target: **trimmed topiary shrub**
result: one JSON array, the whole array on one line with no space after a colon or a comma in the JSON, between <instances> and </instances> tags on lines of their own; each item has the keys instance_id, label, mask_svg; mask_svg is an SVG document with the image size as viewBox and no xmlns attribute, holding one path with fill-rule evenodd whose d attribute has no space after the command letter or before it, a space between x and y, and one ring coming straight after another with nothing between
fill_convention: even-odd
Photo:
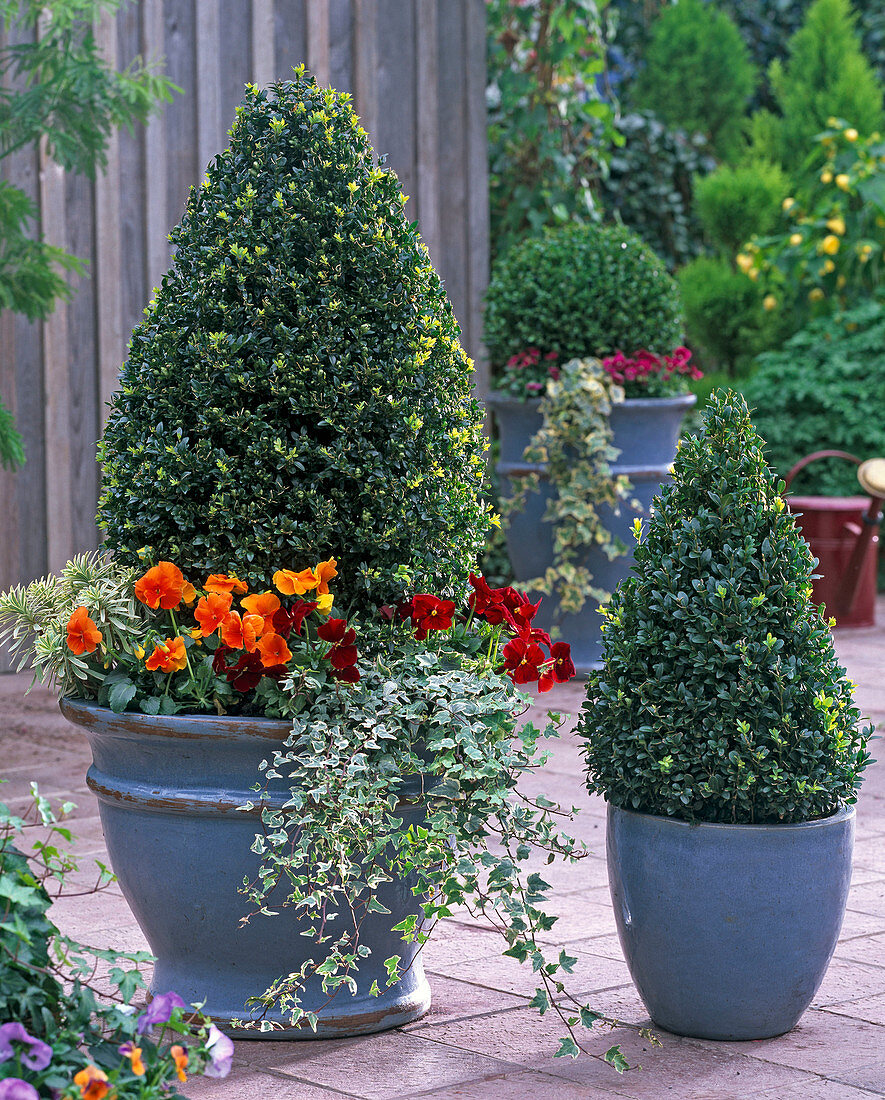
<instances>
[{"instance_id":1,"label":"trimmed topiary shrub","mask_svg":"<svg viewBox=\"0 0 885 1100\"><path fill-rule=\"evenodd\" d=\"M721 166L714 172L696 181L695 188L696 208L707 239L716 249L732 260L741 247L755 234L764 235L772 231L780 217L782 200L789 192L789 183L781 168L766 162L755 162L739 167Z\"/></svg>"},{"instance_id":2,"label":"trimmed topiary shrub","mask_svg":"<svg viewBox=\"0 0 885 1100\"><path fill-rule=\"evenodd\" d=\"M636 548L634 572L616 591L606 613L603 669L591 676L579 730L585 738L589 788L621 808L691 820L737 823L801 822L828 815L844 803L852 803L868 758L864 745L871 730L858 732L859 715L825 621L810 601L814 559L778 492L778 482L764 460L763 445L740 395L719 392L712 397L701 435L682 440L673 469L673 483L663 489L647 529Z\"/></svg>"},{"instance_id":3,"label":"trimmed topiary shrub","mask_svg":"<svg viewBox=\"0 0 885 1100\"><path fill-rule=\"evenodd\" d=\"M378 166L348 97L319 87L301 69L294 80L262 90L250 85L234 124L230 147L210 164L204 184L192 190L182 223L171 233L176 257L133 337L101 447L104 477L99 516L108 544L124 562L136 562L138 548L149 544L154 557L176 561L189 573L234 572L254 587L268 584L273 571L335 556L339 564L338 600L348 609L395 600L410 575L413 589L437 591L468 574L486 525L479 497L483 467L479 410L471 396L472 365L459 343L459 329L424 245L403 211L404 198L394 172Z\"/></svg>"},{"instance_id":4,"label":"trimmed topiary shrub","mask_svg":"<svg viewBox=\"0 0 885 1100\"><path fill-rule=\"evenodd\" d=\"M883 89L872 66L864 56L856 28L856 16L849 0L816 0L808 9L803 25L789 41L786 62L776 59L770 66L769 79L779 114L773 116L766 112L753 119L754 149L761 155L782 164L788 172L797 173L802 170L815 135L827 128L830 117L839 118L862 133L869 134L883 126Z\"/></svg>"},{"instance_id":5,"label":"trimmed topiary shrub","mask_svg":"<svg viewBox=\"0 0 885 1100\"><path fill-rule=\"evenodd\" d=\"M532 347L558 355L560 362L575 358L602 357L619 350L630 352L643 347L668 353L682 340L682 317L678 288L660 259L632 232L623 227L586 225L558 228L537 239L529 239L516 246L494 266L486 298L485 339L492 362L502 367L510 357Z\"/></svg>"},{"instance_id":6,"label":"trimmed topiary shrub","mask_svg":"<svg viewBox=\"0 0 885 1100\"><path fill-rule=\"evenodd\" d=\"M744 114L756 83L758 74L737 28L729 17L701 0L679 0L676 4L663 10L653 24L644 55L645 65L638 78L633 94L636 105L655 111L669 125L704 133L718 156L724 159L735 157L740 151Z\"/></svg>"},{"instance_id":7,"label":"trimmed topiary shrub","mask_svg":"<svg viewBox=\"0 0 885 1100\"><path fill-rule=\"evenodd\" d=\"M843 314L814 320L793 336L781 349L759 356L755 373L743 388L758 428L768 442L767 459L782 477L800 458L819 449L841 449L864 459L885 455L885 391L880 381L885 371L885 306L875 299ZM842 460L820 460L797 478L795 492L825 495L861 496L854 466Z\"/></svg>"}]
</instances>

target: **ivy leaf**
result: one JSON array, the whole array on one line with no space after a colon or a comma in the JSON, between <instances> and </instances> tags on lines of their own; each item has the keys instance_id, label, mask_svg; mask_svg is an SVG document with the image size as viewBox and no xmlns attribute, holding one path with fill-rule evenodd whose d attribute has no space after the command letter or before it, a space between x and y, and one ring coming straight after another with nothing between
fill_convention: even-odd
<instances>
[{"instance_id":1,"label":"ivy leaf","mask_svg":"<svg viewBox=\"0 0 885 1100\"><path fill-rule=\"evenodd\" d=\"M560 1038L560 1048L555 1052L554 1057L563 1057L567 1056L573 1058L577 1058L580 1052L578 1045L571 1036Z\"/></svg>"}]
</instances>

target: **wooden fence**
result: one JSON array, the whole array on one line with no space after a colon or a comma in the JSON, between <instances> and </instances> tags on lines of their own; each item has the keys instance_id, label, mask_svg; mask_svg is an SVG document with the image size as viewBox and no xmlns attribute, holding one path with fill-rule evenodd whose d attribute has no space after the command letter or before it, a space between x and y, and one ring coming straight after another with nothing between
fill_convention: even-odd
<instances>
[{"instance_id":1,"label":"wooden fence","mask_svg":"<svg viewBox=\"0 0 885 1100\"><path fill-rule=\"evenodd\" d=\"M113 137L107 172L94 181L65 174L40 149L19 153L4 161L4 175L31 196L39 208L44 238L89 261L88 276L76 280L74 298L40 325L7 313L0 316L0 391L24 435L28 463L15 474L0 472L0 589L57 569L75 553L98 545L94 518L99 476L94 454L108 397L115 387L128 336L171 259L167 235L181 217L189 187L200 178L207 162L223 147L246 81L262 84L285 77L303 60L321 83L353 92L356 108L379 153L387 153L409 199L408 207L445 282L470 355L480 357L480 303L487 277L488 253L484 0L142 0L127 5L97 28L103 50L115 65L124 66L136 56L163 59L165 72L184 90L146 129Z\"/></svg>"}]
</instances>

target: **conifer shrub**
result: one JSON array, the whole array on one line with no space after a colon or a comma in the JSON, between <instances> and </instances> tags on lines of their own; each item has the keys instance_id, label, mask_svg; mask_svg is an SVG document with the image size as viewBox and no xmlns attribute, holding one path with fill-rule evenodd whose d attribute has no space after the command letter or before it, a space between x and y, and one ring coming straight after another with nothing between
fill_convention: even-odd
<instances>
[{"instance_id":1,"label":"conifer shrub","mask_svg":"<svg viewBox=\"0 0 885 1100\"><path fill-rule=\"evenodd\" d=\"M788 172L797 173L802 169L814 137L827 127L829 117L841 118L862 133L869 134L883 126L883 89L873 67L864 55L856 24L856 15L849 0L815 0L808 9L803 25L789 40L786 61L775 58L769 69L769 79L778 113L760 112L753 118L753 143L757 153L781 164Z\"/></svg>"},{"instance_id":2,"label":"conifer shrub","mask_svg":"<svg viewBox=\"0 0 885 1100\"><path fill-rule=\"evenodd\" d=\"M543 237L523 240L495 264L486 297L485 340L492 362L501 368L511 357L530 348L557 355L560 362L586 358L601 358L619 350L629 353L641 348L669 353L682 340L682 313L678 288L663 263L637 235L624 227L589 224L560 227L548 231Z\"/></svg>"},{"instance_id":3,"label":"conifer shrub","mask_svg":"<svg viewBox=\"0 0 885 1100\"><path fill-rule=\"evenodd\" d=\"M579 728L585 738L589 788L624 809L691 820L737 823L801 822L824 816L855 800L863 769L870 760L864 746L871 730L857 731L859 716L844 669L839 666L827 624L810 600L814 559L780 496L742 396L720 391L712 396L701 435L683 439L675 461L672 484L664 488L636 550L634 573L617 588L605 616L603 669L591 676Z\"/></svg>"},{"instance_id":4,"label":"conifer shrub","mask_svg":"<svg viewBox=\"0 0 885 1100\"><path fill-rule=\"evenodd\" d=\"M234 572L253 587L267 584L275 571L334 556L339 564L338 600L353 610L394 600L410 578L416 590L439 591L468 573L486 525L479 495L483 470L479 409L471 395L472 364L460 346L458 326L425 247L403 211L404 197L394 172L378 164L348 96L320 88L300 69L293 80L261 90L251 85L237 113L229 148L210 163L205 182L191 192L183 220L171 234L175 259L132 339L101 447L104 477L99 517L108 545L125 562L134 562L141 546L193 573Z\"/></svg>"},{"instance_id":5,"label":"conifer shrub","mask_svg":"<svg viewBox=\"0 0 885 1100\"><path fill-rule=\"evenodd\" d=\"M727 15L701 0L679 0L674 5L666 7L652 25L644 56L645 66L639 76L634 94L637 105L652 110L671 126L704 133L718 157L729 160L740 153L744 114L756 84L758 74L738 29Z\"/></svg>"}]
</instances>

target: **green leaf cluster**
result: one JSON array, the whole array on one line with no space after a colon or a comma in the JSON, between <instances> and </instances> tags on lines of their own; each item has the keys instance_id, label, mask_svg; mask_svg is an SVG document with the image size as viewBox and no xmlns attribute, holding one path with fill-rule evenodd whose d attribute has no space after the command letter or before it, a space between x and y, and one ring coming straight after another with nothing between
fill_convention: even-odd
<instances>
[{"instance_id":1,"label":"green leaf cluster","mask_svg":"<svg viewBox=\"0 0 885 1100\"><path fill-rule=\"evenodd\" d=\"M459 329L424 245L402 210L405 200L395 173L377 163L348 96L321 88L300 69L293 80L262 90L250 85L232 130L230 146L210 164L204 184L192 190L184 218L172 234L174 263L135 330L100 450L104 476L98 519L110 546L128 563L145 543L192 575L223 571L265 588L274 571L334 556L339 564L338 600L350 612L396 601L410 580L417 590L438 591L467 575L487 524L480 496L483 466L479 408L472 396L472 364L459 344Z\"/></svg>"},{"instance_id":2,"label":"green leaf cluster","mask_svg":"<svg viewBox=\"0 0 885 1100\"><path fill-rule=\"evenodd\" d=\"M493 255L502 255L523 237L538 234L545 226L599 219L594 196L610 150L623 140L613 125L615 114L599 83L604 66L604 0L534 0L516 5L509 0L490 0L486 5L488 28L488 120L491 239Z\"/></svg>"},{"instance_id":3,"label":"green leaf cluster","mask_svg":"<svg viewBox=\"0 0 885 1100\"><path fill-rule=\"evenodd\" d=\"M621 226L586 225L549 229L543 237L524 240L494 265L486 298L485 339L493 364L500 369L512 355L531 347L558 354L561 360L601 357L619 350L629 353L641 348L669 353L682 339L682 312L678 288L661 260L631 231Z\"/></svg>"},{"instance_id":4,"label":"green leaf cluster","mask_svg":"<svg viewBox=\"0 0 885 1100\"><path fill-rule=\"evenodd\" d=\"M653 24L644 55L644 65L633 91L633 98L638 105L653 111L668 124L690 131L703 133L719 158L729 161L739 154L742 141L745 112L757 80L757 73L739 31L730 18L702 0L678 0L663 11Z\"/></svg>"},{"instance_id":5,"label":"green leaf cluster","mask_svg":"<svg viewBox=\"0 0 885 1100\"><path fill-rule=\"evenodd\" d=\"M873 381L882 376L885 344L885 304L878 297L845 312L811 321L780 349L759 356L754 374L743 387L747 402L755 409L754 422L767 441L767 459L782 477L799 459L823 447L844 450L863 459L885 454L885 390ZM854 466L844 461L818 461L797 479L794 492L854 496L860 493Z\"/></svg>"},{"instance_id":6,"label":"green leaf cluster","mask_svg":"<svg viewBox=\"0 0 885 1100\"><path fill-rule=\"evenodd\" d=\"M611 594L593 584L593 577L586 565L588 550L601 549L611 560L626 551L625 545L605 528L599 510L615 511L629 497L630 483L626 477L613 475L611 467L619 452L613 446L609 419L612 407L624 400L624 389L614 384L598 360L586 359L566 362L558 379L550 381L539 408L544 421L523 455L526 463L545 465L545 479L553 490L543 518L553 525L553 563L544 576L523 582L528 589L549 594L556 592L563 612L578 613L589 597L605 604ZM508 514L523 506L526 494L540 488L537 474L521 478L517 495L505 505Z\"/></svg>"},{"instance_id":7,"label":"green leaf cluster","mask_svg":"<svg viewBox=\"0 0 885 1100\"><path fill-rule=\"evenodd\" d=\"M777 113L760 112L754 117L753 136L756 151L795 174L802 170L812 140L832 116L843 118L860 132L869 134L883 126L883 88L872 66L865 56L856 29L856 17L849 0L815 0L806 13L803 25L788 42L786 60L774 59L768 71Z\"/></svg>"},{"instance_id":8,"label":"green leaf cluster","mask_svg":"<svg viewBox=\"0 0 885 1100\"><path fill-rule=\"evenodd\" d=\"M743 823L801 822L825 816L854 801L869 755L864 747L872 729L860 731L850 683L838 663L828 625L810 601L814 559L785 506L742 397L721 390L712 396L701 435L682 440L673 469L673 483L663 489L644 535L636 548L634 573L616 590L605 616L603 669L591 676L579 728L585 738L589 788L621 808L690 820Z\"/></svg>"},{"instance_id":9,"label":"green leaf cluster","mask_svg":"<svg viewBox=\"0 0 885 1100\"><path fill-rule=\"evenodd\" d=\"M495 673L477 676L474 660L447 647L434 654L420 643L390 645L342 698L324 695L304 714L294 714L291 737L263 766L266 777L286 780L292 797L281 811L264 810L263 827L252 846L263 862L258 877L243 888L259 915L294 907L311 925L308 934L316 943L315 956L254 999L249 1027L269 1031L266 1010L276 1004L294 1024L313 1026L299 1002L305 979L318 973L329 996L342 987L380 994L377 980L371 987L358 969L371 948L360 939L364 916L381 908L376 896L386 883L407 882L415 900L413 913L394 927L405 942L423 946L438 921L465 905L503 936L504 954L530 966L540 984L532 1003L542 1013L555 1010L569 1032L568 1054L581 1050L576 1029L614 1023L569 996L564 983L576 960L563 951L551 951L543 941L555 924L543 868L557 859L573 862L585 854L584 846L559 830L560 807L548 799L517 794L519 780L545 763L539 729L515 726L527 699ZM404 958L396 954L385 960L388 986L403 977ZM333 919L331 913L344 911L346 920ZM557 735L552 724L543 736Z\"/></svg>"},{"instance_id":10,"label":"green leaf cluster","mask_svg":"<svg viewBox=\"0 0 885 1100\"><path fill-rule=\"evenodd\" d=\"M158 1036L136 1034L137 1014L126 1006L147 987L141 969L153 959L148 953L90 948L62 934L49 916L53 899L64 894L66 877L79 869L68 848L73 836L32 783L32 804L23 818L15 815L0 802L0 1021L21 1023L29 1035L51 1047L51 1059L46 1067L33 1070L20 1059L13 1040L13 1055L0 1065L0 1078L19 1077L41 1096L70 1096L75 1074L92 1064L107 1074L112 1095L147 1100L185 1100L176 1089L177 1073L169 1048L183 1035L188 1047L188 1073L200 1073L208 1061L206 1025L192 1027L185 1010L175 1008L171 1019ZM145 1072L137 1077L119 1045L134 1041L141 1050ZM113 878L98 864L98 880L89 892L95 894ZM94 978L99 964L106 971L99 990ZM40 836L29 844L28 832L37 828ZM69 812L74 806L66 803L61 812Z\"/></svg>"},{"instance_id":11,"label":"green leaf cluster","mask_svg":"<svg viewBox=\"0 0 885 1100\"><path fill-rule=\"evenodd\" d=\"M671 271L692 259L702 248L702 227L694 209L693 194L697 180L714 170L716 163L702 134L668 126L651 111L632 110L618 117L616 125L624 140L623 146L613 148L608 163L608 171L600 185L600 203L625 225L636 233L664 260Z\"/></svg>"}]
</instances>

